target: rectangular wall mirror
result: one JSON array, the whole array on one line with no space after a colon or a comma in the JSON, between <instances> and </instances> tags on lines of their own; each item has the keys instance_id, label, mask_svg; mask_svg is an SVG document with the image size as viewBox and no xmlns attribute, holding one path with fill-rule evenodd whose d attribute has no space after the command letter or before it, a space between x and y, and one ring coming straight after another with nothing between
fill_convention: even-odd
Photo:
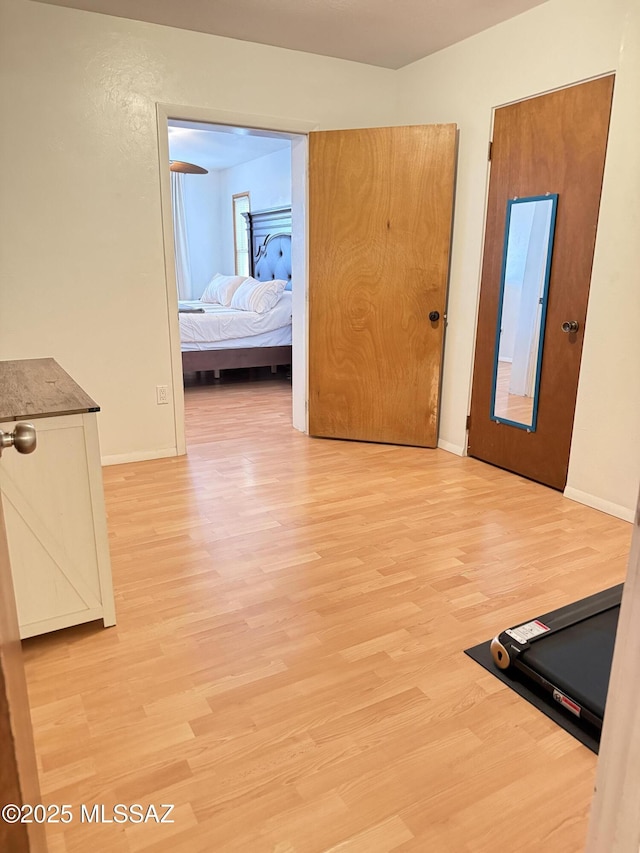
<instances>
[{"instance_id":1,"label":"rectangular wall mirror","mask_svg":"<svg viewBox=\"0 0 640 853\"><path fill-rule=\"evenodd\" d=\"M536 427L545 320L558 195L550 193L542 196L510 199L507 203L505 235L496 335L491 411L491 420L534 432Z\"/></svg>"}]
</instances>

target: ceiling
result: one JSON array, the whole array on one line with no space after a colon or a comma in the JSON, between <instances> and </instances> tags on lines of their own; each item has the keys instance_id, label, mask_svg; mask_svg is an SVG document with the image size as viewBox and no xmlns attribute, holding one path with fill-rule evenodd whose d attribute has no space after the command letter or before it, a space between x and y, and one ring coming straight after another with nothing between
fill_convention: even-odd
<instances>
[{"instance_id":1,"label":"ceiling","mask_svg":"<svg viewBox=\"0 0 640 853\"><path fill-rule=\"evenodd\" d=\"M266 155L281 149L290 147L290 140L284 136L257 130L170 119L168 123L169 145L170 160L179 160L197 164L211 171L229 168Z\"/></svg>"},{"instance_id":2,"label":"ceiling","mask_svg":"<svg viewBox=\"0 0 640 853\"><path fill-rule=\"evenodd\" d=\"M355 61L395 69L399 68L542 4L543 0L267 0L129 0L38 0L47 3L143 21Z\"/></svg>"}]
</instances>

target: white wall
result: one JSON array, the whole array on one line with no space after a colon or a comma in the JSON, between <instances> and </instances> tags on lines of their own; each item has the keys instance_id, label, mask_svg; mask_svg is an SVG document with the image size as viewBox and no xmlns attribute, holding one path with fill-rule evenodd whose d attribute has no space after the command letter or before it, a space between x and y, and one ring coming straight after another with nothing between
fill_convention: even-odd
<instances>
[{"instance_id":1,"label":"white wall","mask_svg":"<svg viewBox=\"0 0 640 853\"><path fill-rule=\"evenodd\" d=\"M637 373L640 363L640 158L637 151L640 134L640 6L636 0L629 0L619 70L616 81L588 311L567 490L567 495L607 511L632 519L637 494L640 469L640 384Z\"/></svg>"},{"instance_id":2,"label":"white wall","mask_svg":"<svg viewBox=\"0 0 640 853\"><path fill-rule=\"evenodd\" d=\"M206 287L214 272L222 270L223 237L222 232L220 202L220 172L213 170L204 175L185 175L185 211L187 222L187 230L191 267L192 299L198 299Z\"/></svg>"},{"instance_id":3,"label":"white wall","mask_svg":"<svg viewBox=\"0 0 640 853\"><path fill-rule=\"evenodd\" d=\"M470 395L487 181L487 150L494 107L617 69L627 0L551 0L535 9L398 71L400 123L457 122L460 130L460 142L440 431L442 447L462 454L466 442L465 421ZM637 198L633 194L638 188L636 143L638 136L637 113L616 95L593 277L567 492L580 492L580 499L627 518L632 516L640 470L640 448L638 444L640 383L632 380L630 371L640 364L637 333L638 309L637 265L630 256L637 244Z\"/></svg>"},{"instance_id":4,"label":"white wall","mask_svg":"<svg viewBox=\"0 0 640 853\"><path fill-rule=\"evenodd\" d=\"M102 406L99 422L102 453L111 462L176 453L176 429L171 406L156 406L155 385L171 383L172 370L165 282L156 103L170 103L306 121L323 128L391 124L395 95L395 71L22 0L0 0L0 160L5 164L0 201L0 359L53 356Z\"/></svg>"},{"instance_id":5,"label":"white wall","mask_svg":"<svg viewBox=\"0 0 640 853\"><path fill-rule=\"evenodd\" d=\"M292 189L291 180L291 145L287 144L286 148L222 171L220 185L221 222L223 245L223 257L225 268L232 273L234 269L234 258L232 200L233 194L249 191L251 210L256 211L279 207L291 206Z\"/></svg>"}]
</instances>

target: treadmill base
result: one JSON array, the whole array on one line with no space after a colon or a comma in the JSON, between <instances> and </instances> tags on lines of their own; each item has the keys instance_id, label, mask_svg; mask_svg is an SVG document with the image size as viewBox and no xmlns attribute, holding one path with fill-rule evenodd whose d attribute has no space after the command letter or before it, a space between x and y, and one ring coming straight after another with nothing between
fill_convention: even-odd
<instances>
[{"instance_id":1,"label":"treadmill base","mask_svg":"<svg viewBox=\"0 0 640 853\"><path fill-rule=\"evenodd\" d=\"M501 681L507 686L592 751L597 754L599 749L599 731L593 727L581 721L568 712L547 693L533 683L527 684L520 680L514 671L515 677L496 667L493 661L490 649L491 641L489 640L464 651L465 654Z\"/></svg>"}]
</instances>

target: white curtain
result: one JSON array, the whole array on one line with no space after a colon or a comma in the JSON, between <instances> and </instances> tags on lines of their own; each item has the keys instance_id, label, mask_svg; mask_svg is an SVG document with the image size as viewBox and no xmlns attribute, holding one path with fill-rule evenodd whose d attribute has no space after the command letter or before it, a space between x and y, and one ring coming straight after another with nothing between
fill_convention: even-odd
<instances>
[{"instance_id":1,"label":"white curtain","mask_svg":"<svg viewBox=\"0 0 640 853\"><path fill-rule=\"evenodd\" d=\"M184 185L185 173L171 172L171 189L174 235L176 273L178 300L191 300L191 274L184 196Z\"/></svg>"}]
</instances>

